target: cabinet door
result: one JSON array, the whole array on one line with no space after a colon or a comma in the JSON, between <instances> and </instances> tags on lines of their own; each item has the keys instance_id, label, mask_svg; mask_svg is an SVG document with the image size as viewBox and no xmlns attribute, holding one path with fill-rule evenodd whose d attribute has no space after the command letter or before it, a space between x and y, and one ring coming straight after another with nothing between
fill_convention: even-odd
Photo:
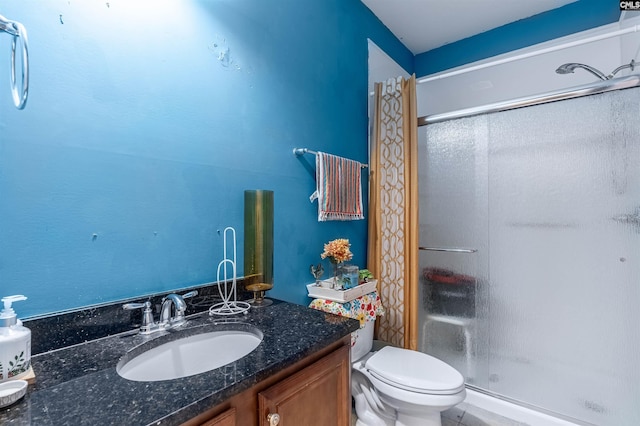
<instances>
[{"instance_id":1,"label":"cabinet door","mask_svg":"<svg viewBox=\"0 0 640 426\"><path fill-rule=\"evenodd\" d=\"M258 394L259 410L259 426L271 426L275 424L279 426L349 426L351 406L350 395L350 373L349 346L344 346L306 368L263 391ZM269 414L277 414L280 422L269 422Z\"/></svg>"},{"instance_id":2,"label":"cabinet door","mask_svg":"<svg viewBox=\"0 0 640 426\"><path fill-rule=\"evenodd\" d=\"M209 420L202 424L201 426L236 426L236 411L234 407L228 410Z\"/></svg>"}]
</instances>

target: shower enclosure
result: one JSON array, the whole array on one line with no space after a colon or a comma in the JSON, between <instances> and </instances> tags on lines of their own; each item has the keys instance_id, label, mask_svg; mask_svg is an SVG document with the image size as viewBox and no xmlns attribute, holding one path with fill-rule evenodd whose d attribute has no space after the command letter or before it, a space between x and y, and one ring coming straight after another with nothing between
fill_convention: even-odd
<instances>
[{"instance_id":1,"label":"shower enclosure","mask_svg":"<svg viewBox=\"0 0 640 426\"><path fill-rule=\"evenodd\" d=\"M583 96L600 90L590 86L566 96L548 96L545 103L533 98L517 103L505 103L482 110L469 110L430 119L419 129L420 147L420 350L444 360L462 372L471 387L584 425L629 426L640 424L640 132L640 88L620 89L608 82L611 91Z\"/></svg>"}]
</instances>

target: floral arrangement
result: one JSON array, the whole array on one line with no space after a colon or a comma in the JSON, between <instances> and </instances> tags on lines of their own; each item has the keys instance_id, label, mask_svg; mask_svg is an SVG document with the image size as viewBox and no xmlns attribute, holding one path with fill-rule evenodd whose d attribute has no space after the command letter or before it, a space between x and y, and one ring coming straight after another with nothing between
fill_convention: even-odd
<instances>
[{"instance_id":1,"label":"floral arrangement","mask_svg":"<svg viewBox=\"0 0 640 426\"><path fill-rule=\"evenodd\" d=\"M350 244L348 239L336 239L331 241L324 245L324 251L321 255L322 259L328 258L332 264L339 264L352 259L353 254L350 250Z\"/></svg>"}]
</instances>

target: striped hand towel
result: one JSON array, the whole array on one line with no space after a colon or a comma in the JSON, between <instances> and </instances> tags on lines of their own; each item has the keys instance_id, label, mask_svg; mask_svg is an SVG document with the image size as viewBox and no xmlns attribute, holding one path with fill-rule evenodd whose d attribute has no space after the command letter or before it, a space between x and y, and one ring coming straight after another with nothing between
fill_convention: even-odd
<instances>
[{"instance_id":1,"label":"striped hand towel","mask_svg":"<svg viewBox=\"0 0 640 426\"><path fill-rule=\"evenodd\" d=\"M343 221L364 219L362 203L361 167L359 162L329 154L318 152L316 156L316 179L317 189L313 196L312 201L317 195L318 201L318 221L339 220Z\"/></svg>"}]
</instances>

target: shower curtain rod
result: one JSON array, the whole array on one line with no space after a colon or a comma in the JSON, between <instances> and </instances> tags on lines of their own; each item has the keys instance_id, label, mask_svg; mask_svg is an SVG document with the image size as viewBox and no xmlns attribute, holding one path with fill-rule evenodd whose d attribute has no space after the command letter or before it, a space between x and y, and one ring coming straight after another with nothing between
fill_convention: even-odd
<instances>
[{"instance_id":1,"label":"shower curtain rod","mask_svg":"<svg viewBox=\"0 0 640 426\"><path fill-rule=\"evenodd\" d=\"M293 150L293 154L297 156L303 155L308 153L309 154L317 155L319 153L318 152L305 148L294 148ZM360 163L361 168L367 168L369 164L366 164Z\"/></svg>"},{"instance_id":2,"label":"shower curtain rod","mask_svg":"<svg viewBox=\"0 0 640 426\"><path fill-rule=\"evenodd\" d=\"M450 112L419 117L417 121L418 127L454 119L473 116L488 113L505 111L530 106L574 98L617 90L625 89L640 86L640 75L630 75L624 77L603 81L599 81L574 87L516 99L512 100L494 103L476 107L468 108Z\"/></svg>"}]
</instances>

